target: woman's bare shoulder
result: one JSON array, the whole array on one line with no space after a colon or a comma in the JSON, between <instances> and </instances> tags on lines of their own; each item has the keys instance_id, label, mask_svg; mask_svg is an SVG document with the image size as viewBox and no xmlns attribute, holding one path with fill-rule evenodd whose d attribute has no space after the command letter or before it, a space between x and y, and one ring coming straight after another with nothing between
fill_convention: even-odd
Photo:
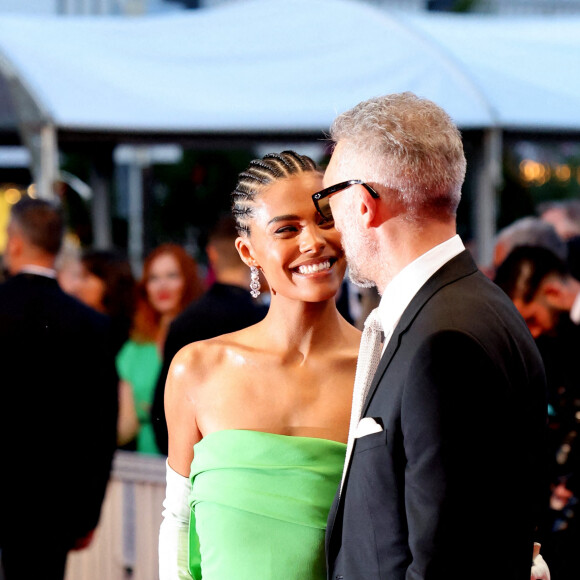
<instances>
[{"instance_id":1,"label":"woman's bare shoulder","mask_svg":"<svg viewBox=\"0 0 580 580\"><path fill-rule=\"evenodd\" d=\"M187 376L188 380L196 379L196 383L206 378L212 373L218 372L223 366L228 364L236 355L251 349L251 333L247 328L243 330L188 344L179 350L173 359L169 370L170 376Z\"/></svg>"}]
</instances>

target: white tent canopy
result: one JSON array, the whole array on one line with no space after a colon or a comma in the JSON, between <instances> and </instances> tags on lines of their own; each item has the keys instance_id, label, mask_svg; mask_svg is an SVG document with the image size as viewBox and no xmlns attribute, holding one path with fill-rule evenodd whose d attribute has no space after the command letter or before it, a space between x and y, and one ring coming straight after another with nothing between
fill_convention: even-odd
<instances>
[{"instance_id":1,"label":"white tent canopy","mask_svg":"<svg viewBox=\"0 0 580 580\"><path fill-rule=\"evenodd\" d=\"M21 132L33 154L40 189L48 192L57 162L57 138L68 133L139 135L154 139L207 134L300 135L319 136L328 128L336 114L371 96L410 90L443 106L462 129L486 130L477 195L476 231L481 259L489 258L494 228L494 198L501 154L501 130L580 133L580 16L505 17L473 15L387 12L356 0L247 0L209 9L134 18L104 17L0 17L0 71L14 98Z\"/></svg>"},{"instance_id":2,"label":"white tent canopy","mask_svg":"<svg viewBox=\"0 0 580 580\"><path fill-rule=\"evenodd\" d=\"M389 13L357 1L337 0L247 0L212 9L136 18L102 17L0 17L0 51L5 71L13 69L46 116L59 128L75 130L170 131L282 132L289 131L318 132L328 127L335 114L370 96L409 90L442 104L462 128L497 127L528 130L580 130L580 17L495 17L491 16Z\"/></svg>"}]
</instances>

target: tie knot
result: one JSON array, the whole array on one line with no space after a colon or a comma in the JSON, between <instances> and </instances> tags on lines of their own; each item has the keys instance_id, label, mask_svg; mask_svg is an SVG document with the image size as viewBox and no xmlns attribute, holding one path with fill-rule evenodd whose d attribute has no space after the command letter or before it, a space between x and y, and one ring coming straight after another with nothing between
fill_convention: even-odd
<instances>
[{"instance_id":1,"label":"tie knot","mask_svg":"<svg viewBox=\"0 0 580 580\"><path fill-rule=\"evenodd\" d=\"M364 328L367 329L379 332L383 331L382 323L379 314L378 307L371 311L371 312L366 319L364 324Z\"/></svg>"}]
</instances>

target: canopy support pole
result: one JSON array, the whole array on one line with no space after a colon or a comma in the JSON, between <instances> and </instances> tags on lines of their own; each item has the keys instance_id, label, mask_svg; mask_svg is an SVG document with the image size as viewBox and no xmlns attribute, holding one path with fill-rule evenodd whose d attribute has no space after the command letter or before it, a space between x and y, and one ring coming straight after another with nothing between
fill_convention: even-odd
<instances>
[{"instance_id":1,"label":"canopy support pole","mask_svg":"<svg viewBox=\"0 0 580 580\"><path fill-rule=\"evenodd\" d=\"M483 132L481 156L478 164L476 180L476 195L474 207L475 238L476 242L477 261L480 266L486 266L492 262L494 241L496 231L497 207L497 192L501 183L502 159L502 131L496 127Z\"/></svg>"},{"instance_id":2,"label":"canopy support pole","mask_svg":"<svg viewBox=\"0 0 580 580\"><path fill-rule=\"evenodd\" d=\"M128 240L128 248L129 258L134 272L140 272L142 267L142 263L144 251L144 198L143 169L149 162L149 157L147 147L131 147L132 154L128 160L128 203L129 207L128 216L129 231Z\"/></svg>"},{"instance_id":3,"label":"canopy support pole","mask_svg":"<svg viewBox=\"0 0 580 580\"><path fill-rule=\"evenodd\" d=\"M90 170L90 185L93 192L93 196L91 202L91 212L93 235L93 244L96 249L109 249L113 246L112 231L110 189L112 181L113 163L112 150L108 148L103 151L99 149L92 154L92 164Z\"/></svg>"},{"instance_id":4,"label":"canopy support pole","mask_svg":"<svg viewBox=\"0 0 580 580\"><path fill-rule=\"evenodd\" d=\"M54 199L55 195L55 185L59 177L59 171L58 148L56 132L55 128L53 124L44 124L40 129L38 136L39 145L33 144L32 148L40 150L32 154L32 159L38 160L34 171L37 191L37 197L45 199ZM32 138L33 143L37 140Z\"/></svg>"}]
</instances>

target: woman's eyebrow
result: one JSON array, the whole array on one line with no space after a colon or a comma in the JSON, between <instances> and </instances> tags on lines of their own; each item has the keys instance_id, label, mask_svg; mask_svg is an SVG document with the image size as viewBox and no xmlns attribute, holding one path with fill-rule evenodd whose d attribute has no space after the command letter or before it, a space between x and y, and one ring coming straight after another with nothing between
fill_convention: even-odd
<instances>
[{"instance_id":1,"label":"woman's eyebrow","mask_svg":"<svg viewBox=\"0 0 580 580\"><path fill-rule=\"evenodd\" d=\"M288 214L284 215L276 216L269 221L267 225L269 225L282 221L289 221L301 219L297 215L293 214Z\"/></svg>"}]
</instances>

